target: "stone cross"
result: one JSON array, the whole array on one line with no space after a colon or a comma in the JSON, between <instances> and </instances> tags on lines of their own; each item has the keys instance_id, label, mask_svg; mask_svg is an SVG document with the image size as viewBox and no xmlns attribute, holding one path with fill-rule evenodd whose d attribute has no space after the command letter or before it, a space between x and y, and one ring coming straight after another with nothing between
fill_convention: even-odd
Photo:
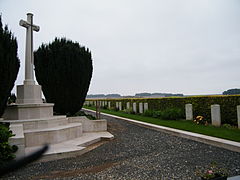
<instances>
[{"instance_id":1,"label":"stone cross","mask_svg":"<svg viewBox=\"0 0 240 180\"><path fill-rule=\"evenodd\" d=\"M25 59L25 77L24 84L27 85L32 85L34 84L33 69L34 58L33 53L33 31L34 31L38 32L40 29L40 27L33 24L33 14L29 13L27 15L27 21L21 20L20 19L19 25L25 27L26 29L26 42Z\"/></svg>"}]
</instances>

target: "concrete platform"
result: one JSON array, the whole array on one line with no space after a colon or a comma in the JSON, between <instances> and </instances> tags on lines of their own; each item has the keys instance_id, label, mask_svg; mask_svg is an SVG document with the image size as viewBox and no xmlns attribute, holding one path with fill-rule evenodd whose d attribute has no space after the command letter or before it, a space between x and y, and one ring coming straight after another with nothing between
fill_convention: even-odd
<instances>
[{"instance_id":1,"label":"concrete platform","mask_svg":"<svg viewBox=\"0 0 240 180\"><path fill-rule=\"evenodd\" d=\"M10 138L10 143L19 147L18 151L16 153L16 157L18 158L22 157L39 148L45 144L49 144L50 148L44 155L43 159L47 160L56 159L75 156L82 154L89 151L88 146L100 141L103 139L112 139L114 136L107 131L107 121L103 119L101 120L90 120L84 116L72 117L67 118L66 116L54 116L47 118L35 119L13 120L7 120L1 119L1 122L10 122L10 128L15 136Z\"/></svg>"},{"instance_id":2,"label":"concrete platform","mask_svg":"<svg viewBox=\"0 0 240 180\"><path fill-rule=\"evenodd\" d=\"M51 144L49 149L39 161L47 161L61 159L69 157L72 157L81 155L91 150L86 147L100 141L104 139L110 140L114 138L114 136L108 132L104 131L104 132L83 133L82 136L74 139L55 144ZM36 146L34 147L29 147L25 148L25 154L27 155L30 153L35 151L41 147L42 146Z\"/></svg>"},{"instance_id":3,"label":"concrete platform","mask_svg":"<svg viewBox=\"0 0 240 180\"><path fill-rule=\"evenodd\" d=\"M65 141L79 137L82 135L82 124L80 123L70 123L68 124L55 127L40 129L36 129L26 130L24 131L25 141L25 146L28 147L37 146L42 145L46 143L53 144L59 143Z\"/></svg>"},{"instance_id":4,"label":"concrete platform","mask_svg":"<svg viewBox=\"0 0 240 180\"><path fill-rule=\"evenodd\" d=\"M4 122L8 122L12 124L23 124L24 130L37 129L41 129L55 127L68 124L68 120L67 120L66 116L54 116L50 117L37 119L33 119L15 120L4 120Z\"/></svg>"}]
</instances>

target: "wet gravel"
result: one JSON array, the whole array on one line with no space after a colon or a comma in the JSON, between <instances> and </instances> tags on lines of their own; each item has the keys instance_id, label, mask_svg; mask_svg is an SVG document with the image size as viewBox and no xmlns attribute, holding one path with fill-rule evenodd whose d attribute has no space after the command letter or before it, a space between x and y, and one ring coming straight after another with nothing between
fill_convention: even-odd
<instances>
[{"instance_id":1,"label":"wet gravel","mask_svg":"<svg viewBox=\"0 0 240 180\"><path fill-rule=\"evenodd\" d=\"M214 161L221 166L227 168L230 176L240 175L240 153L234 152L224 149L179 137L173 136L168 134L143 127L121 120L105 117L108 121L108 130L116 137L112 140L103 144L97 148L81 156L46 162L36 163L29 164L24 168L17 171L1 179L77 179L87 180L98 179L117 179L122 180L126 179L141 180L152 179L173 180L178 179L182 180L199 179L195 174L196 170L209 164Z\"/></svg>"}]
</instances>

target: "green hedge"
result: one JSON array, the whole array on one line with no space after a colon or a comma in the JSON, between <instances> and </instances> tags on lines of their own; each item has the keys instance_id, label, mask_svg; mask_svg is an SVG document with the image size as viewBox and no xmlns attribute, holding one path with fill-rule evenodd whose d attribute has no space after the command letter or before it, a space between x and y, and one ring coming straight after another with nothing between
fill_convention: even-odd
<instances>
[{"instance_id":1,"label":"green hedge","mask_svg":"<svg viewBox=\"0 0 240 180\"><path fill-rule=\"evenodd\" d=\"M185 104L189 103L193 105L193 113L194 117L198 116L199 115L204 116L210 123L211 119L211 105L215 104L219 104L221 108L221 114L222 124L226 124L225 123L233 125L237 125L237 105L240 105L240 95L217 95L215 96L198 96L180 97L158 98L142 98L120 99L98 99L98 100L111 102L111 107L115 107L116 106L116 102L122 102L123 109L126 109L126 106L127 102L130 102L132 108L132 103L135 102L137 103L137 107L140 102L144 103L145 102L149 103L148 104L148 108L151 110L158 110L162 111L166 109L173 108L178 108L184 111L185 111ZM91 101L95 101L93 100L88 100Z\"/></svg>"}]
</instances>

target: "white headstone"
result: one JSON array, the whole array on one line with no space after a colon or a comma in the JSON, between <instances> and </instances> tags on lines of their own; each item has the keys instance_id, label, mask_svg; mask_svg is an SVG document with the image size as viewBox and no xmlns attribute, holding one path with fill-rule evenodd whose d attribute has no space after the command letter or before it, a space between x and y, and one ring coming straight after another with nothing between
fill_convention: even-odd
<instances>
[{"instance_id":1,"label":"white headstone","mask_svg":"<svg viewBox=\"0 0 240 180\"><path fill-rule=\"evenodd\" d=\"M108 105L108 109L111 109L111 102L109 100Z\"/></svg>"},{"instance_id":2,"label":"white headstone","mask_svg":"<svg viewBox=\"0 0 240 180\"><path fill-rule=\"evenodd\" d=\"M144 112L148 110L148 103L144 103Z\"/></svg>"},{"instance_id":3,"label":"white headstone","mask_svg":"<svg viewBox=\"0 0 240 180\"><path fill-rule=\"evenodd\" d=\"M119 109L119 104L120 103L116 102L116 108Z\"/></svg>"},{"instance_id":4,"label":"white headstone","mask_svg":"<svg viewBox=\"0 0 240 180\"><path fill-rule=\"evenodd\" d=\"M211 115L212 125L215 126L220 126L221 124L221 116L220 109L220 105L216 104L215 105L211 105Z\"/></svg>"},{"instance_id":5,"label":"white headstone","mask_svg":"<svg viewBox=\"0 0 240 180\"><path fill-rule=\"evenodd\" d=\"M193 120L193 115L192 104L186 104L185 106L185 110L186 120Z\"/></svg>"},{"instance_id":6,"label":"white headstone","mask_svg":"<svg viewBox=\"0 0 240 180\"><path fill-rule=\"evenodd\" d=\"M237 108L237 113L238 125L239 130L240 128L240 105L238 105Z\"/></svg>"},{"instance_id":7,"label":"white headstone","mask_svg":"<svg viewBox=\"0 0 240 180\"><path fill-rule=\"evenodd\" d=\"M127 102L126 107L128 109L130 109L130 102Z\"/></svg>"},{"instance_id":8,"label":"white headstone","mask_svg":"<svg viewBox=\"0 0 240 180\"><path fill-rule=\"evenodd\" d=\"M122 102L119 102L119 110L122 111Z\"/></svg>"},{"instance_id":9,"label":"white headstone","mask_svg":"<svg viewBox=\"0 0 240 180\"><path fill-rule=\"evenodd\" d=\"M142 114L143 112L143 103L139 103L139 113Z\"/></svg>"},{"instance_id":10,"label":"white headstone","mask_svg":"<svg viewBox=\"0 0 240 180\"><path fill-rule=\"evenodd\" d=\"M137 108L135 101L133 104L133 112L136 113L137 113L137 109L136 106Z\"/></svg>"}]
</instances>

